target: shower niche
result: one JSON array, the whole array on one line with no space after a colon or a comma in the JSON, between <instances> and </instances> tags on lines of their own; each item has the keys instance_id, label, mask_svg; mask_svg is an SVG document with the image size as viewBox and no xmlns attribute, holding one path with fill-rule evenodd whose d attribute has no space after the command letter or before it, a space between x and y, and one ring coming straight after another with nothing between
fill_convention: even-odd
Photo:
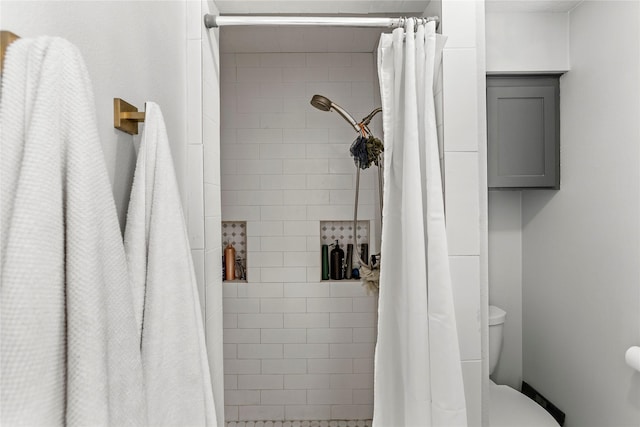
<instances>
[{"instance_id":1,"label":"shower niche","mask_svg":"<svg viewBox=\"0 0 640 427\"><path fill-rule=\"evenodd\" d=\"M222 262L222 269L223 281L231 281L246 282L247 278L247 225L246 221L222 221L221 230L222 247L223 251ZM231 256L233 261L226 259Z\"/></svg>"},{"instance_id":2,"label":"shower niche","mask_svg":"<svg viewBox=\"0 0 640 427\"><path fill-rule=\"evenodd\" d=\"M367 262L370 255L369 249L370 221L361 220L356 223L355 230L353 221L320 221L321 261L321 280L325 281L338 280L360 280L359 269L359 263L355 254L355 250L362 260ZM343 253L341 274L337 277L332 260L333 250L336 249L336 243Z\"/></svg>"}]
</instances>

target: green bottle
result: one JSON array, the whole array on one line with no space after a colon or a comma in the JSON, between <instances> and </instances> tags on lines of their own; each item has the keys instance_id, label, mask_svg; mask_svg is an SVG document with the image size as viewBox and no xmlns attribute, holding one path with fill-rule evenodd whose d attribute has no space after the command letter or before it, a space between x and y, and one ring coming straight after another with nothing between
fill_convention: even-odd
<instances>
[{"instance_id":1,"label":"green bottle","mask_svg":"<svg viewBox=\"0 0 640 427\"><path fill-rule=\"evenodd\" d=\"M329 278L329 260L328 245L323 244L322 247L322 280L328 280Z\"/></svg>"}]
</instances>

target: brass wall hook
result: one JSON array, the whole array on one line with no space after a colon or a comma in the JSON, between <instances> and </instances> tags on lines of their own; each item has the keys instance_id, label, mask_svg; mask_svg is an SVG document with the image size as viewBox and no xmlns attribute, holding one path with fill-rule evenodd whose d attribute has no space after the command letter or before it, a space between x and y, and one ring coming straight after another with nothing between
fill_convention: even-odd
<instances>
[{"instance_id":1,"label":"brass wall hook","mask_svg":"<svg viewBox=\"0 0 640 427\"><path fill-rule=\"evenodd\" d=\"M10 44L20 37L9 31L2 30L0 33L0 73L3 69L4 65L4 60L7 49Z\"/></svg>"},{"instance_id":2,"label":"brass wall hook","mask_svg":"<svg viewBox=\"0 0 640 427\"><path fill-rule=\"evenodd\" d=\"M138 122L144 122L145 118L145 112L139 112L136 107L119 98L114 98L114 127L129 134L134 135L138 134Z\"/></svg>"}]
</instances>

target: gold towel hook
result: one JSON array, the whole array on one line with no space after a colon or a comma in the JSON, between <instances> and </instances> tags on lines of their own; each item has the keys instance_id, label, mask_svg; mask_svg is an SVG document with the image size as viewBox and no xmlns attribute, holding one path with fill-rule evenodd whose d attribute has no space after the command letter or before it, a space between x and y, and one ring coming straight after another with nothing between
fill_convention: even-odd
<instances>
[{"instance_id":1,"label":"gold towel hook","mask_svg":"<svg viewBox=\"0 0 640 427\"><path fill-rule=\"evenodd\" d=\"M0 72L2 72L4 65L4 60L7 49L10 44L16 40L20 38L20 37L10 31L2 30L0 33Z\"/></svg>"},{"instance_id":2,"label":"gold towel hook","mask_svg":"<svg viewBox=\"0 0 640 427\"><path fill-rule=\"evenodd\" d=\"M138 134L138 122L144 122L145 118L145 112L139 112L136 107L119 98L114 98L114 127L129 134L134 135Z\"/></svg>"}]
</instances>

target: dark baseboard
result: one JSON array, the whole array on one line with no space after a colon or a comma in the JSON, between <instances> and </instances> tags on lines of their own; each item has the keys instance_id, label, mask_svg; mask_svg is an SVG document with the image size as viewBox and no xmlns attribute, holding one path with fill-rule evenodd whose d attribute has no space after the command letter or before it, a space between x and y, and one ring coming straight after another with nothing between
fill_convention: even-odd
<instances>
[{"instance_id":1,"label":"dark baseboard","mask_svg":"<svg viewBox=\"0 0 640 427\"><path fill-rule=\"evenodd\" d=\"M562 427L565 421L565 413L563 412L556 406L527 383L524 381L522 381L522 385L521 392L544 408Z\"/></svg>"}]
</instances>

